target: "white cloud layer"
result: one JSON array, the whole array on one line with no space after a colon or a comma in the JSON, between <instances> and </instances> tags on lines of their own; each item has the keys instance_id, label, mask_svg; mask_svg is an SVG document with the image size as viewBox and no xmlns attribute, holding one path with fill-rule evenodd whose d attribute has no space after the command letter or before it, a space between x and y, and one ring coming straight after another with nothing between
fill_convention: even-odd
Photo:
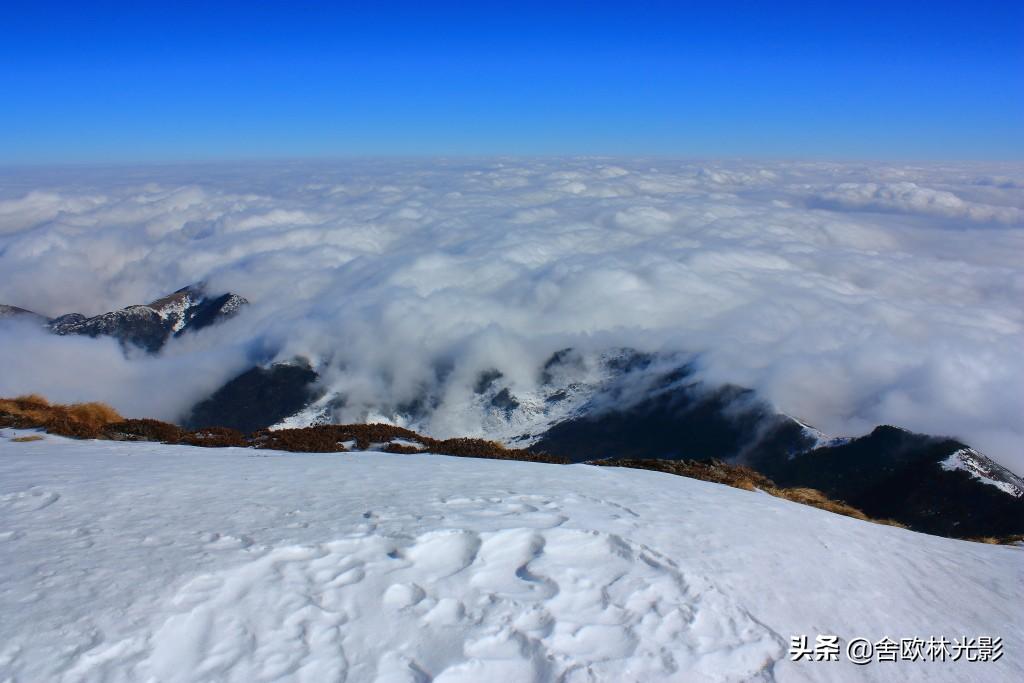
<instances>
[{"instance_id":1,"label":"white cloud layer","mask_svg":"<svg viewBox=\"0 0 1024 683\"><path fill-rule=\"evenodd\" d=\"M345 390L359 408L394 405L437 383L437 365L452 365L437 414L466 394L478 371L497 366L515 386L529 387L542 360L557 348L618 346L699 352L708 377L757 388L778 407L833 434L859 433L880 422L959 437L1022 472L1024 463L1024 165L1003 164L901 166L808 162L695 164L662 160L574 159L567 160L389 161L141 168L16 170L0 172L0 301L51 315L72 311L90 314L152 299L199 279L250 298L254 305L236 321L172 342L160 358L125 361L110 340L48 339L21 325L5 325L0 335L5 357L20 360L0 376L0 395L35 390L59 399L105 398L129 413L171 417L267 349L284 359L300 353L324 360L329 384ZM439 420L437 431L455 428Z\"/></svg>"}]
</instances>

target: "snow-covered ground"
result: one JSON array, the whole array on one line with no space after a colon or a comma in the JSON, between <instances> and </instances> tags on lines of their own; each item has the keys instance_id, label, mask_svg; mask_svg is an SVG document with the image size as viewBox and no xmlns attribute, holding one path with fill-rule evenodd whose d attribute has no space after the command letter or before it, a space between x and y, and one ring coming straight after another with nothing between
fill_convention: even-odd
<instances>
[{"instance_id":1,"label":"snow-covered ground","mask_svg":"<svg viewBox=\"0 0 1024 683\"><path fill-rule=\"evenodd\" d=\"M1024 549L960 542L862 522L759 494L648 471L407 455L367 454L302 455L239 449L210 450L151 444L70 441L50 436L39 442L13 443L3 429L0 445L0 681L502 681L947 680L1024 681ZM852 638L1003 637L1005 654L999 662L852 663L789 661L790 636L821 634Z\"/></svg>"}]
</instances>

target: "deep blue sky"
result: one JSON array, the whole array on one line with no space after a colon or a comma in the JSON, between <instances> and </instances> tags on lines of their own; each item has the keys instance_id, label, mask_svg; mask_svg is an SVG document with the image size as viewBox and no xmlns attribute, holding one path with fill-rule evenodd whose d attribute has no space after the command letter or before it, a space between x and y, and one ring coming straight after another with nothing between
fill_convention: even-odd
<instances>
[{"instance_id":1,"label":"deep blue sky","mask_svg":"<svg viewBox=\"0 0 1024 683\"><path fill-rule=\"evenodd\" d=\"M6 3L0 10L0 163L168 160L367 155L484 154L656 154L693 157L788 157L944 159L1024 159L1024 2L868 2L764 2L472 3L472 7L425 3L218 3L113 3L81 0L73 3Z\"/></svg>"}]
</instances>

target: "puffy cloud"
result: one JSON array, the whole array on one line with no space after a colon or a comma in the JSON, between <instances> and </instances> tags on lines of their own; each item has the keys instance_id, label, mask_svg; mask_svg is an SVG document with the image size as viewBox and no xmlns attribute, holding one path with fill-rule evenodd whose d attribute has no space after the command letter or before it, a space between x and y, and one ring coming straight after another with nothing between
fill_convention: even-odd
<instances>
[{"instance_id":1,"label":"puffy cloud","mask_svg":"<svg viewBox=\"0 0 1024 683\"><path fill-rule=\"evenodd\" d=\"M89 314L146 301L200 279L247 296L254 306L226 326L172 341L160 358L126 360L105 340L46 339L9 324L0 342L22 360L17 372L0 375L0 395L37 389L58 398L105 398L129 413L170 417L250 360L306 354L318 363L327 385L350 396L348 419L430 395L435 415L427 427L441 433L481 431L481 422L465 409L477 372L497 367L516 391L529 391L545 358L566 345L596 351L612 345L698 353L706 377L755 387L780 408L833 433L857 433L880 421L960 437L1024 471L1024 235L1024 166L882 166L817 162L689 164L663 160L589 159L506 161L382 161L192 166L68 171L27 170L0 201L0 302L53 314L76 310Z\"/></svg>"},{"instance_id":2,"label":"puffy cloud","mask_svg":"<svg viewBox=\"0 0 1024 683\"><path fill-rule=\"evenodd\" d=\"M54 401L69 402L101 400L112 404L127 416L172 419L178 416L182 407L206 397L227 378L247 367L245 350L229 342L201 353L170 354L154 357L139 352L126 356L117 342L111 338L64 337L52 335L29 321L8 320L0 324L0 345L7 360L0 381L0 395L8 396L30 392L39 393Z\"/></svg>"},{"instance_id":3,"label":"puffy cloud","mask_svg":"<svg viewBox=\"0 0 1024 683\"><path fill-rule=\"evenodd\" d=\"M810 205L836 209L893 212L962 219L978 223L990 223L1019 224L1024 222L1024 211L1017 207L992 205L966 201L951 191L922 187L913 182L906 181L894 183L843 183L812 196ZM1000 184L1004 188L1014 188L1013 184Z\"/></svg>"},{"instance_id":4,"label":"puffy cloud","mask_svg":"<svg viewBox=\"0 0 1024 683\"><path fill-rule=\"evenodd\" d=\"M72 214L94 208L103 202L103 198L86 196L64 197L56 193L41 191L31 191L23 196L9 199L0 199L0 232L11 233L21 231L47 221L51 221L65 213Z\"/></svg>"}]
</instances>

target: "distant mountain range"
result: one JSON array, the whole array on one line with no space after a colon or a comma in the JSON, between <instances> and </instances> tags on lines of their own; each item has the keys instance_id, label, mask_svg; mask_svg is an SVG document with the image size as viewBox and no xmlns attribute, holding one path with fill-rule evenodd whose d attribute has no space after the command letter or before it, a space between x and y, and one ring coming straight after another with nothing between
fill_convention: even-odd
<instances>
[{"instance_id":1,"label":"distant mountain range","mask_svg":"<svg viewBox=\"0 0 1024 683\"><path fill-rule=\"evenodd\" d=\"M36 320L58 335L108 336L118 339L122 344L138 347L152 353L158 352L171 337L193 332L231 317L249 302L242 297L228 292L214 297L207 294L203 285L190 285L145 305L135 305L90 317L77 313L70 313L49 318L19 307L0 304L0 317L19 317Z\"/></svg>"},{"instance_id":2,"label":"distant mountain range","mask_svg":"<svg viewBox=\"0 0 1024 683\"><path fill-rule=\"evenodd\" d=\"M749 466L785 487L810 487L855 506L874 518L892 518L916 530L950 536L971 537L1024 534L1024 480L957 439L913 433L893 426L879 426L866 436L833 439L795 418L778 412L749 389L728 385L711 387L701 380L687 357L641 353L631 349L613 349L588 362L581 353L568 347L555 353L539 368L536 391L516 391L498 369L481 372L464 409L479 416L485 438L582 462L606 459L720 460ZM291 362L252 366L195 405L179 422L190 428L221 426L249 432L268 427L301 427L332 422L347 397L323 389L310 361L297 359ZM50 319L13 306L0 306L0 317L31 316L56 334L106 335L156 354L170 337L201 329L237 314L248 302L236 294L209 295L202 286L188 286L146 305L133 306L92 317L70 314ZM425 433L436 398L425 396L381 412L394 422Z\"/></svg>"}]
</instances>

